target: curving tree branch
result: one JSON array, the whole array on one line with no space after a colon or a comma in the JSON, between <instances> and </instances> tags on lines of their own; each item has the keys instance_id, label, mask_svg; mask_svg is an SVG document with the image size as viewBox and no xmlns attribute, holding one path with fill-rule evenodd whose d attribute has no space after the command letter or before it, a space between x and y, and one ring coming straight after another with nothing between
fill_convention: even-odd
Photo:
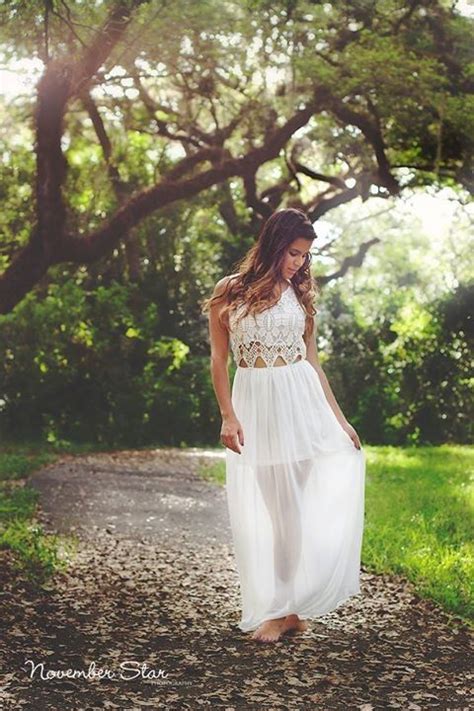
<instances>
[{"instance_id":1,"label":"curving tree branch","mask_svg":"<svg viewBox=\"0 0 474 711\"><path fill-rule=\"evenodd\" d=\"M265 144L238 158L232 157L229 152L217 147L206 149L186 158L156 185L141 191L128 199L105 224L91 234L81 237L66 234L64 223L65 216L61 193L61 179L65 171L55 173L56 181L50 197L48 191L41 197L42 201L49 198L53 213L41 228L37 228L27 246L19 253L0 279L0 314L10 311L39 280L51 265L63 262L90 263L109 253L130 230L155 211L180 199L192 197L200 192L233 176L245 177L254 174L260 165L277 157L293 133L306 124L319 107L314 103L297 112L282 126L276 129L269 135ZM214 166L188 178L181 178L204 160L212 160Z\"/></svg>"},{"instance_id":2,"label":"curving tree branch","mask_svg":"<svg viewBox=\"0 0 474 711\"><path fill-rule=\"evenodd\" d=\"M318 282L322 285L329 282L344 276L350 268L359 268L362 264L369 249L374 245L382 241L378 238L374 238L366 242L362 243L356 253L345 258L339 268L334 272L324 276L320 276L317 278Z\"/></svg>"}]
</instances>

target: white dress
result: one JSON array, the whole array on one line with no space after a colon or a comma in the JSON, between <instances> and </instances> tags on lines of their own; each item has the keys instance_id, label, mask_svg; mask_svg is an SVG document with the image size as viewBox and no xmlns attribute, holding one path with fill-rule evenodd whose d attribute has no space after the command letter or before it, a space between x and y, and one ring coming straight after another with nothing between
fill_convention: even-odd
<instances>
[{"instance_id":1,"label":"white dress","mask_svg":"<svg viewBox=\"0 0 474 711\"><path fill-rule=\"evenodd\" d=\"M232 384L232 400L235 413L243 428L244 442L241 455L226 448L226 493L237 568L239 574L242 613L239 628L244 632L256 629L262 621L295 613L303 619L325 614L359 592L360 558L364 523L365 451L357 449L338 421L325 395L319 376L306 357L304 337L305 315L291 283L288 279L288 284L277 303L260 314L247 316L237 322L235 311L230 316L230 347L237 367ZM258 356L264 360L268 367L254 367ZM279 354L287 365L273 365Z\"/></svg>"}]
</instances>

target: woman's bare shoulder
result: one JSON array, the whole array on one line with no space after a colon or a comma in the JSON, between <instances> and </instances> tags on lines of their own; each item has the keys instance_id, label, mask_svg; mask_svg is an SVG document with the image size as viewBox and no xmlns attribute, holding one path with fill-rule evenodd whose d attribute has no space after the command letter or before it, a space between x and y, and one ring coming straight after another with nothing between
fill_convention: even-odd
<instances>
[{"instance_id":1,"label":"woman's bare shoulder","mask_svg":"<svg viewBox=\"0 0 474 711\"><path fill-rule=\"evenodd\" d=\"M238 272L237 274L227 275L221 278L216 284L214 288L214 295L217 296L222 294L225 290L229 282L233 279L238 276Z\"/></svg>"}]
</instances>

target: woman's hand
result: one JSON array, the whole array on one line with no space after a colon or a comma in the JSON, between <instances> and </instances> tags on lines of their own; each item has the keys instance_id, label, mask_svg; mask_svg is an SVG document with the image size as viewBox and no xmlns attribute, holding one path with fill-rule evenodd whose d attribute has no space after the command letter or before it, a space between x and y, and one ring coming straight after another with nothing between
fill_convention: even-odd
<instances>
[{"instance_id":1,"label":"woman's hand","mask_svg":"<svg viewBox=\"0 0 474 711\"><path fill-rule=\"evenodd\" d=\"M361 443L358 435L355 429L346 421L346 422L341 425L344 430L349 436L353 442L356 448L359 449L361 448Z\"/></svg>"},{"instance_id":2,"label":"woman's hand","mask_svg":"<svg viewBox=\"0 0 474 711\"><path fill-rule=\"evenodd\" d=\"M232 415L232 417L223 418L220 436L222 442L224 446L239 454L241 453L240 445L244 446L244 438L242 426L236 417Z\"/></svg>"}]
</instances>

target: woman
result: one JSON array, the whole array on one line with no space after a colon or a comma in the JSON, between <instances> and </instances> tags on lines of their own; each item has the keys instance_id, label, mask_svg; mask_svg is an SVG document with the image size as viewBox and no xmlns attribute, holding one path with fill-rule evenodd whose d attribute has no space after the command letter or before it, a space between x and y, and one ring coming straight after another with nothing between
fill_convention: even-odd
<instances>
[{"instance_id":1,"label":"woman","mask_svg":"<svg viewBox=\"0 0 474 711\"><path fill-rule=\"evenodd\" d=\"M364 511L365 455L357 433L342 414L318 359L314 325L316 288L310 272L311 248L316 235L307 215L296 209L283 209L273 213L263 226L257 242L240 262L238 273L222 278L202 309L209 312L212 381L222 417L221 440L226 449L226 493L241 591L242 613L239 628L261 642L277 641L284 633L308 629L304 619L325 614L360 591L359 580ZM228 372L229 346L235 359L236 369L231 393Z\"/></svg>"}]
</instances>

